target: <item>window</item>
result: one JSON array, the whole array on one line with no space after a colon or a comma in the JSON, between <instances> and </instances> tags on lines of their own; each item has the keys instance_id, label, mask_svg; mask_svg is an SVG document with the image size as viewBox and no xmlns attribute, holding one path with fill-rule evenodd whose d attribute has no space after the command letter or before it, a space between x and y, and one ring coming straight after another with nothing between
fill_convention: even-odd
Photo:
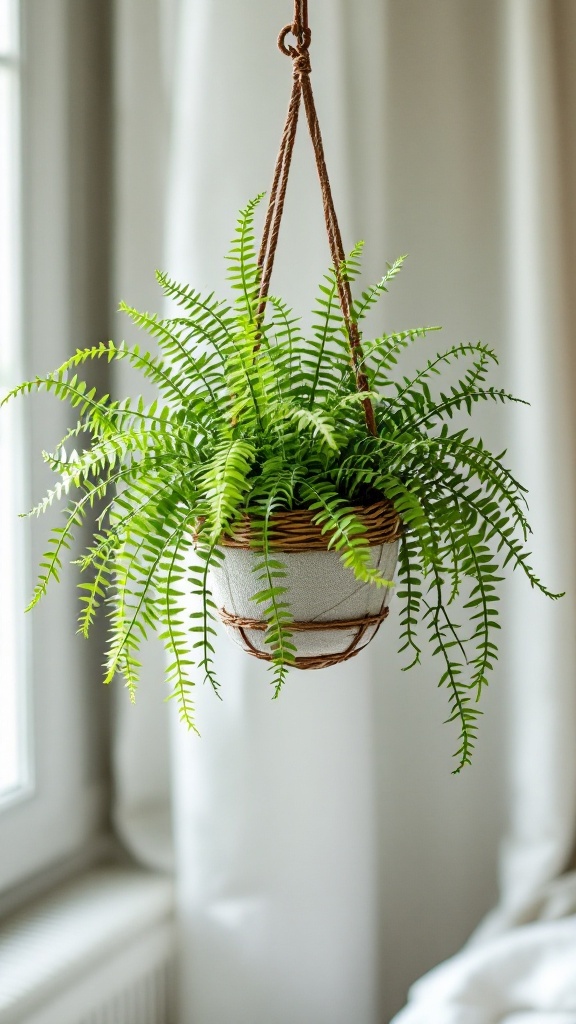
<instances>
[{"instance_id":1,"label":"window","mask_svg":"<svg viewBox=\"0 0 576 1024\"><path fill-rule=\"evenodd\" d=\"M0 422L0 473L1 489L0 512L0 804L25 792L29 776L29 752L27 740L27 675L24 660L25 647L20 610L22 606L21 568L23 563L22 529L18 530L17 512L21 510L24 498L21 474L22 426L21 411L15 406L4 410ZM17 28L17 6L15 0L0 0L0 226L0 383L2 391L16 382L22 375L22 343L20 327L20 233L19 192L20 170L19 62Z\"/></svg>"}]
</instances>

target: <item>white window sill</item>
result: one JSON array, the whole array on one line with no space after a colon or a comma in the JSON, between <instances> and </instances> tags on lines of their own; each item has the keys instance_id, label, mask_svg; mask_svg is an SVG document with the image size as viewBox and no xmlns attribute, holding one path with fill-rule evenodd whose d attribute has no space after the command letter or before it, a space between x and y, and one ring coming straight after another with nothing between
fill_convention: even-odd
<instances>
[{"instance_id":1,"label":"white window sill","mask_svg":"<svg viewBox=\"0 0 576 1024\"><path fill-rule=\"evenodd\" d=\"M92 869L80 877L61 885L28 908L21 910L0 926L0 1024L82 1024L86 1021L120 1021L124 1024L170 1024L172 1017L171 968L174 957L173 888L168 878L134 868L107 866Z\"/></svg>"}]
</instances>

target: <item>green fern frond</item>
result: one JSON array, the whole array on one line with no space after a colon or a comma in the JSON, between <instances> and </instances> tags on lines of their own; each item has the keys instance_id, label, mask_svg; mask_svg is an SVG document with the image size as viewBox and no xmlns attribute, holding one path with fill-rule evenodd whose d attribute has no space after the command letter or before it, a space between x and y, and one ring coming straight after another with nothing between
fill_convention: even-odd
<instances>
[{"instance_id":1,"label":"green fern frond","mask_svg":"<svg viewBox=\"0 0 576 1024\"><path fill-rule=\"evenodd\" d=\"M339 444L336 432L336 425L332 416L318 409L301 408L295 405L287 404L277 410L278 417L277 421L288 420L295 423L299 431L309 430L313 437L322 438L328 447L334 450L338 450Z\"/></svg>"},{"instance_id":2,"label":"green fern frond","mask_svg":"<svg viewBox=\"0 0 576 1024\"><path fill-rule=\"evenodd\" d=\"M392 264L387 264L387 271L378 283L362 293L361 298L353 306L353 313L354 319L358 322L365 318L368 312L381 296L388 291L388 284L398 275L407 257L407 253L396 259Z\"/></svg>"},{"instance_id":3,"label":"green fern frond","mask_svg":"<svg viewBox=\"0 0 576 1024\"><path fill-rule=\"evenodd\" d=\"M230 247L228 256L229 270L229 277L233 290L238 293L237 304L241 316L251 321L255 319L260 281L260 271L255 250L254 219L257 208L266 193L261 193L246 206L240 213L237 224L235 235Z\"/></svg>"},{"instance_id":4,"label":"green fern frond","mask_svg":"<svg viewBox=\"0 0 576 1024\"><path fill-rule=\"evenodd\" d=\"M204 477L203 483L207 504L207 526L209 539L215 544L223 533L230 529L240 516L250 485L249 476L255 459L256 451L250 443L241 439L235 439L220 444L216 449Z\"/></svg>"},{"instance_id":5,"label":"green fern frond","mask_svg":"<svg viewBox=\"0 0 576 1024\"><path fill-rule=\"evenodd\" d=\"M346 503L330 484L315 484L303 483L302 490L308 500L307 505L315 514L313 521L322 527L323 531L330 533L329 547L339 552L343 565L353 571L357 579L365 583L369 583L377 587L393 587L395 583L383 577L379 569L372 565L372 554L361 522L351 506Z\"/></svg>"}]
</instances>

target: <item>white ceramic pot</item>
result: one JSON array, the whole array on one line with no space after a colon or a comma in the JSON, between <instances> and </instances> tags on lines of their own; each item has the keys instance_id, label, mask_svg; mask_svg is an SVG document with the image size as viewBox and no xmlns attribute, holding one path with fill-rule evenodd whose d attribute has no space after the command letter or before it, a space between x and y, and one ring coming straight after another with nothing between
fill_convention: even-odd
<instances>
[{"instance_id":1,"label":"white ceramic pot","mask_svg":"<svg viewBox=\"0 0 576 1024\"><path fill-rule=\"evenodd\" d=\"M278 583L288 589L282 600L289 603L293 621L300 623L346 622L379 616L390 601L391 588L381 588L358 581L351 570L343 565L338 553L324 549L293 553L274 551L273 556L284 564L288 576ZM229 615L245 620L260 620L264 618L263 609L252 598L264 587L252 570L262 559L262 554L246 548L220 548L222 559L221 565L211 568L211 583L213 598L219 610L225 613L224 622ZM343 629L293 631L293 642L297 649L297 657L303 659L333 656L336 663L338 656L350 656L365 646L376 633L380 622L362 626L352 624ZM392 580L396 569L399 541L394 541L371 546L372 565L378 568L386 579ZM227 624L226 628L235 642L251 653L268 654L264 631ZM298 667L323 667L303 664Z\"/></svg>"}]
</instances>

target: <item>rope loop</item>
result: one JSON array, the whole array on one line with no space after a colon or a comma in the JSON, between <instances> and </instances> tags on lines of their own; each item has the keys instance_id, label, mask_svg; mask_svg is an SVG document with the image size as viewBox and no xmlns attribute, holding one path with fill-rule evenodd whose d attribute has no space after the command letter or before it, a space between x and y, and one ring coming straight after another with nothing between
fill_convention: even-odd
<instances>
[{"instance_id":1,"label":"rope loop","mask_svg":"<svg viewBox=\"0 0 576 1024\"><path fill-rule=\"evenodd\" d=\"M312 34L310 28L300 28L296 23L292 23L285 26L281 31L278 38L278 47L283 54L294 60L308 52L311 42ZM286 38L291 33L297 41L297 47L286 43Z\"/></svg>"}]
</instances>

